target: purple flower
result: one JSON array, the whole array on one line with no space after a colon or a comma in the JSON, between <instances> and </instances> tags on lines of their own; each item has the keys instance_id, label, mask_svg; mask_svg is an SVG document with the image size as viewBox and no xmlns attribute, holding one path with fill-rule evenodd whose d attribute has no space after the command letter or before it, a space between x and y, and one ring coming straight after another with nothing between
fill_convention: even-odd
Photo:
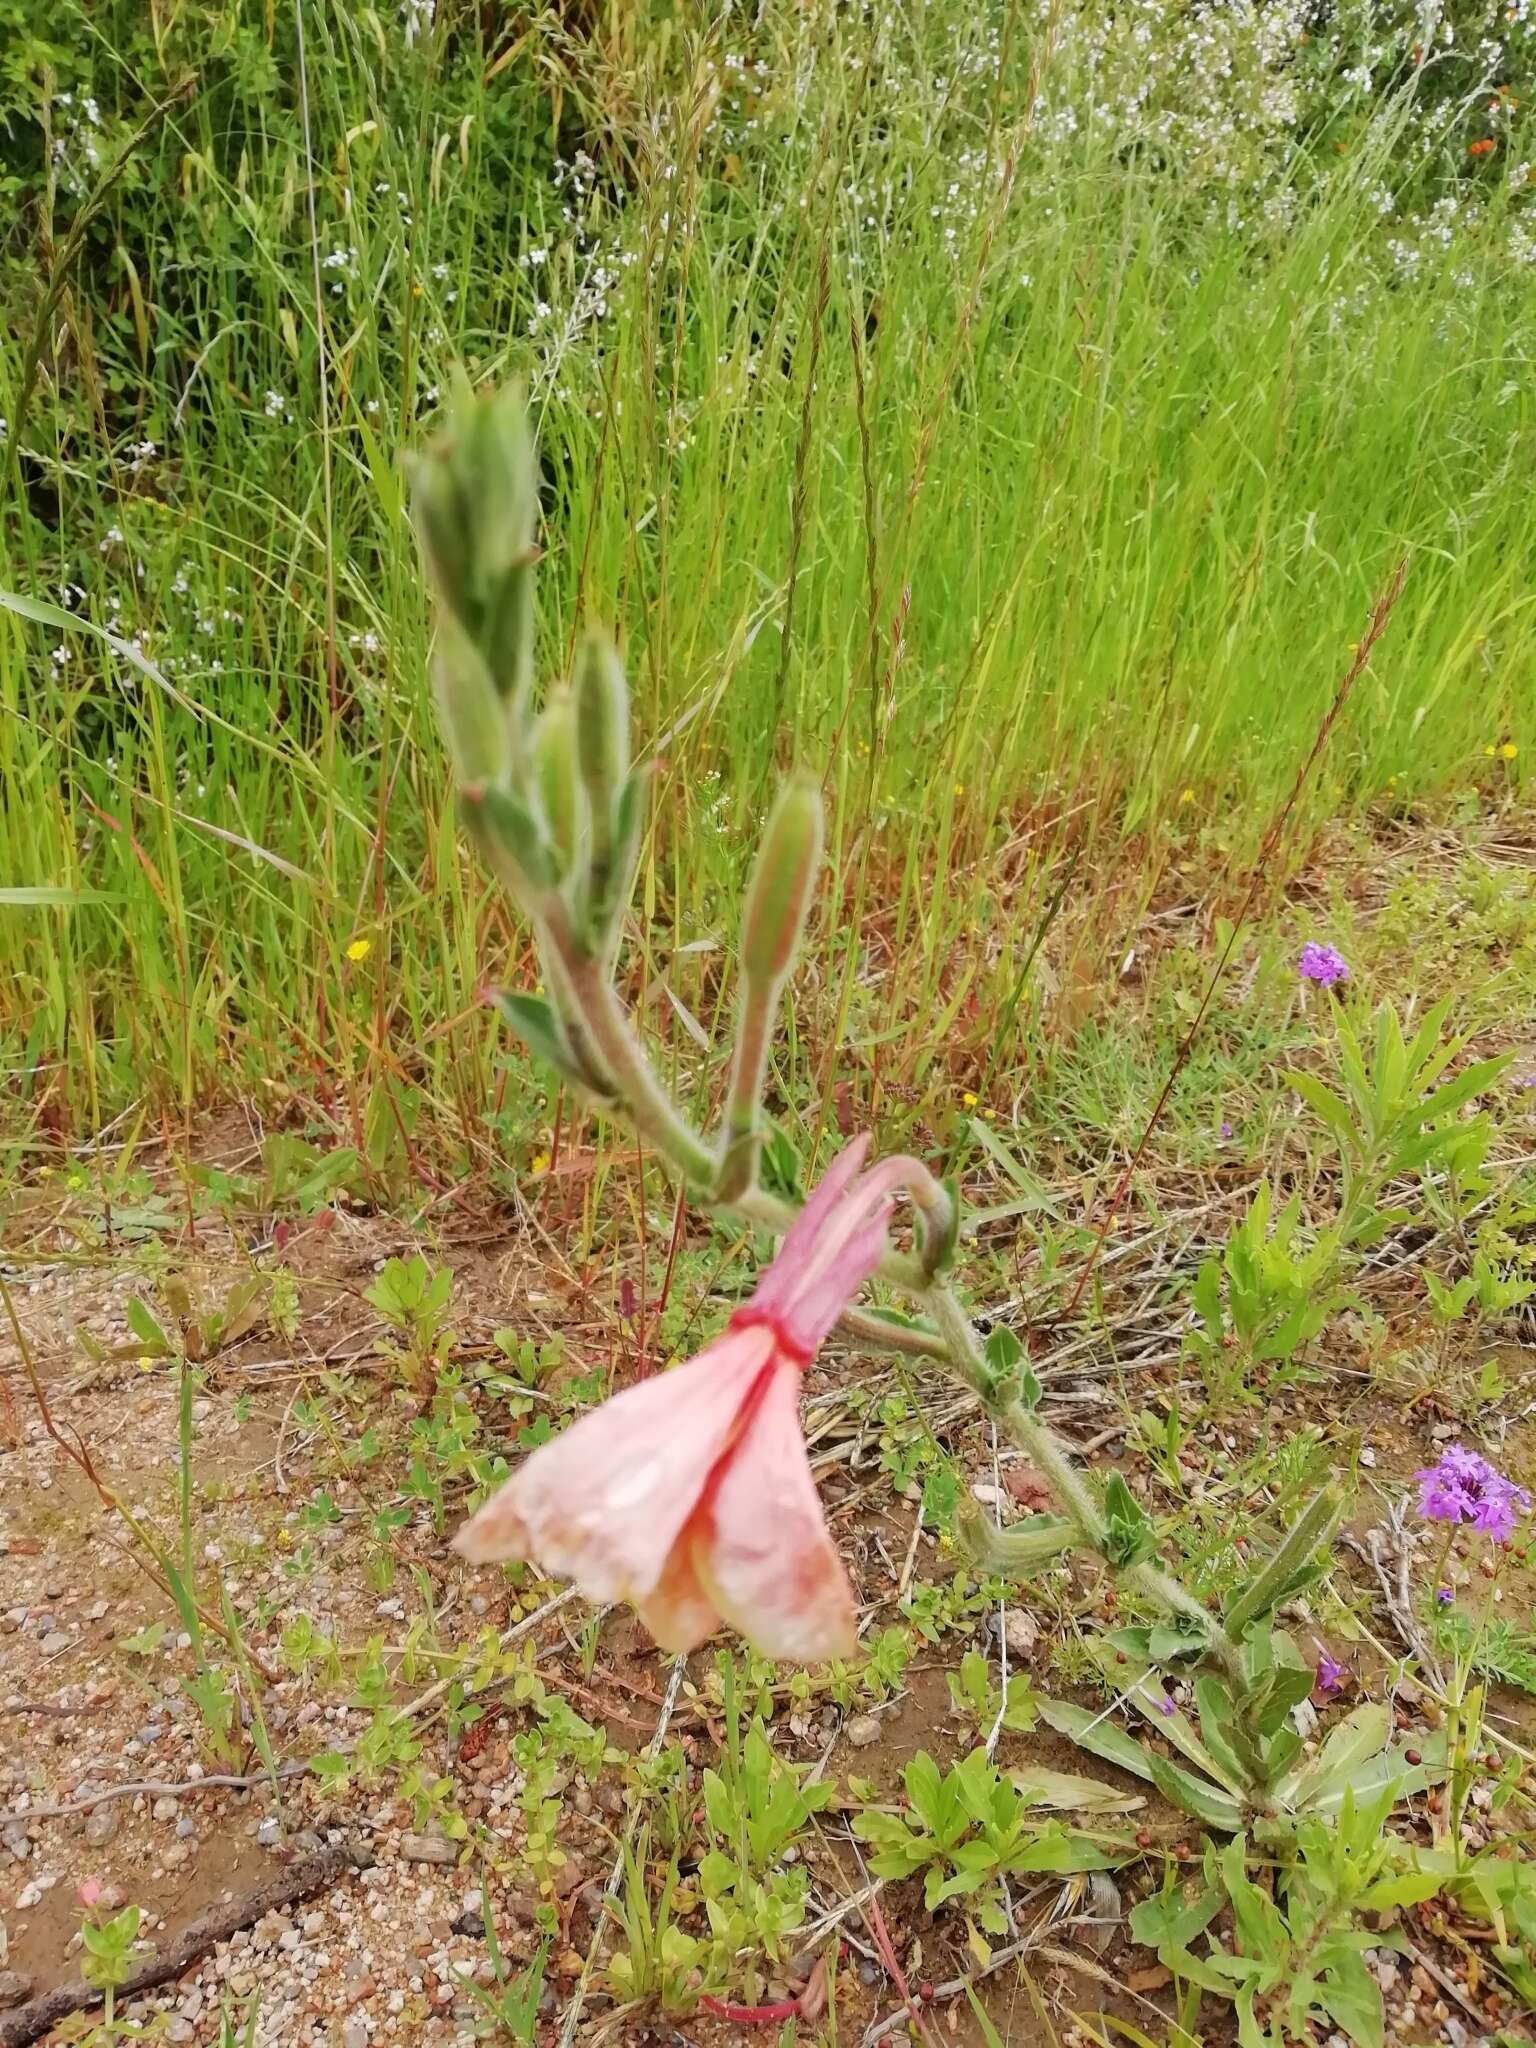
<instances>
[{"instance_id":1,"label":"purple flower","mask_svg":"<svg viewBox=\"0 0 1536 2048\"><path fill-rule=\"evenodd\" d=\"M1220 1136L1223 1140L1230 1139L1233 1131L1233 1127L1229 1121L1224 1120L1220 1126Z\"/></svg>"},{"instance_id":2,"label":"purple flower","mask_svg":"<svg viewBox=\"0 0 1536 2048\"><path fill-rule=\"evenodd\" d=\"M1175 1700L1169 1695L1165 1694L1156 1704L1158 1712L1166 1718L1172 1718L1177 1710Z\"/></svg>"},{"instance_id":3,"label":"purple flower","mask_svg":"<svg viewBox=\"0 0 1536 2048\"><path fill-rule=\"evenodd\" d=\"M1425 1519L1468 1524L1497 1543L1511 1537L1518 1519L1531 1505L1529 1492L1499 1474L1486 1458L1457 1444L1448 1445L1437 1464L1414 1474L1420 1488L1418 1510Z\"/></svg>"},{"instance_id":4,"label":"purple flower","mask_svg":"<svg viewBox=\"0 0 1536 2048\"><path fill-rule=\"evenodd\" d=\"M1341 954L1333 947L1309 941L1303 947L1298 964L1298 972L1301 978L1322 987L1327 987L1350 978L1350 969Z\"/></svg>"},{"instance_id":5,"label":"purple flower","mask_svg":"<svg viewBox=\"0 0 1536 2048\"><path fill-rule=\"evenodd\" d=\"M1441 1605L1448 1605L1452 1603L1455 1597L1453 1588L1449 1586L1441 1586L1436 1589L1435 1598L1437 1603Z\"/></svg>"},{"instance_id":6,"label":"purple flower","mask_svg":"<svg viewBox=\"0 0 1536 2048\"><path fill-rule=\"evenodd\" d=\"M1342 1690L1346 1674L1344 1665L1325 1652L1320 1652L1317 1666L1317 1688L1324 1696L1332 1696Z\"/></svg>"}]
</instances>

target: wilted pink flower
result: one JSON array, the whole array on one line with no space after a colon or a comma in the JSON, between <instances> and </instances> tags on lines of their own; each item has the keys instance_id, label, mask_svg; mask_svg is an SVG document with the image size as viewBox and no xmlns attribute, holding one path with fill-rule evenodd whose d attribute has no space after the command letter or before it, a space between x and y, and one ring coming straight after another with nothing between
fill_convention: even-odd
<instances>
[{"instance_id":1,"label":"wilted pink flower","mask_svg":"<svg viewBox=\"0 0 1536 2048\"><path fill-rule=\"evenodd\" d=\"M1333 947L1310 941L1304 945L1298 963L1298 972L1301 978L1323 987L1350 979L1350 970L1342 955Z\"/></svg>"},{"instance_id":2,"label":"wilted pink flower","mask_svg":"<svg viewBox=\"0 0 1536 2048\"><path fill-rule=\"evenodd\" d=\"M88 1909L95 1907L101 1897L105 1887L100 1879L92 1877L84 1880L77 1886L77 1897L80 1903Z\"/></svg>"},{"instance_id":3,"label":"wilted pink flower","mask_svg":"<svg viewBox=\"0 0 1536 2048\"><path fill-rule=\"evenodd\" d=\"M822 1513L807 1457L799 1414L800 1379L826 1335L885 1252L890 1190L910 1174L913 1162L895 1158L862 1175L862 1139L844 1151L825 1175L748 1302L736 1311L726 1331L690 1363L622 1391L537 1451L454 1538L455 1547L474 1562L526 1557L571 1578L593 1602L631 1602L661 1647L684 1652L704 1640L724 1618L766 1656L808 1663L851 1652L856 1635L853 1596Z\"/></svg>"}]
</instances>

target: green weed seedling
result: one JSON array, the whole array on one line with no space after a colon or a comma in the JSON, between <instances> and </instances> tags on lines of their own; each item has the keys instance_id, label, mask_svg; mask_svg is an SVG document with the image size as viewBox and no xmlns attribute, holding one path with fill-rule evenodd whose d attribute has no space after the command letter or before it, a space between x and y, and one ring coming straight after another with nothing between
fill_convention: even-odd
<instances>
[{"instance_id":1,"label":"green weed seedling","mask_svg":"<svg viewBox=\"0 0 1536 2048\"><path fill-rule=\"evenodd\" d=\"M1385 1002L1374 1012L1368 1046L1342 1005L1336 1012L1339 1089L1333 1090L1311 1073L1289 1072L1285 1080L1317 1115L1337 1147L1342 1194L1334 1235L1341 1251L1360 1252L1377 1243L1390 1230L1414 1219L1413 1209L1388 1202L1388 1190L1407 1180L1422 1184L1436 1171L1446 1172L1466 1192L1485 1153L1493 1128L1485 1111L1465 1120L1459 1113L1506 1072L1511 1061L1506 1054L1470 1063L1448 1081L1442 1077L1467 1046L1467 1038L1443 1035L1452 1004L1449 997L1429 1009L1409 1039L1394 1008Z\"/></svg>"},{"instance_id":2,"label":"green weed seedling","mask_svg":"<svg viewBox=\"0 0 1536 2048\"><path fill-rule=\"evenodd\" d=\"M106 2048L106 2043L141 2038L145 2030L136 2024L118 2019L115 2012L116 1995L142 1956L136 1956L143 1910L132 1903L108 1918L97 1921L88 1911L79 1928L83 1952L81 1970L83 1979L103 1994L103 2018L99 2024L83 2023L82 2048Z\"/></svg>"},{"instance_id":3,"label":"green weed seedling","mask_svg":"<svg viewBox=\"0 0 1536 2048\"><path fill-rule=\"evenodd\" d=\"M1326 1238L1304 1249L1299 1242L1301 1202L1295 1195L1275 1213L1271 1188L1263 1183L1220 1256L1210 1255L1199 1268L1192 1299L1199 1326L1188 1341L1211 1400L1219 1406L1254 1397L1253 1374L1257 1366L1287 1364L1316 1337L1347 1296L1326 1284L1336 1263L1336 1247Z\"/></svg>"},{"instance_id":4,"label":"green weed seedling","mask_svg":"<svg viewBox=\"0 0 1536 2048\"><path fill-rule=\"evenodd\" d=\"M925 1905L930 1912L950 1899L961 1899L984 1932L1001 1936L1010 1930L1000 1881L1014 1875L1080 1872L1113 1868L1135 1853L1133 1844L1075 1830L1056 1819L1041 1820L1039 1809L1047 1801L1043 1788L999 1771L980 1747L945 1774L926 1752L920 1752L903 1771L910 1814L867 1808L854 1819L854 1833L871 1846L870 1868L877 1877L896 1879L923 1873Z\"/></svg>"},{"instance_id":5,"label":"green weed seedling","mask_svg":"<svg viewBox=\"0 0 1536 2048\"><path fill-rule=\"evenodd\" d=\"M624 1846L622 1883L617 1901L608 1903L620 1936L606 1967L606 1977L615 1995L625 2001L656 2000L667 2013L691 2010L701 1990L709 1988L710 1943L685 1931L676 1917L680 1888L678 1852L674 1849L666 1864L653 1901L648 1882L650 1834L642 1829L635 1842Z\"/></svg>"},{"instance_id":6,"label":"green weed seedling","mask_svg":"<svg viewBox=\"0 0 1536 2048\"><path fill-rule=\"evenodd\" d=\"M1333 1819L1309 1818L1298 1826L1292 1855L1273 1869L1273 1891L1251 1877L1249 1844L1241 1836L1205 1850L1202 1882L1187 1891L1170 1875L1161 1894L1140 1904L1130 1916L1133 1935L1154 1950L1179 1981L1231 2002L1236 2012L1240 2048L1288 2048L1313 2023L1342 2029L1359 2048L1384 2048L1384 2013L1381 1989L1363 1958L1366 1949L1405 1947L1401 1934L1362 1926L1365 1913L1388 1913L1435 1895L1440 1880L1413 1866L1411 1851L1385 1828L1394 1792L1357 1806L1347 1787ZM1231 1937L1223 1939L1209 1930L1220 1914L1230 1914Z\"/></svg>"},{"instance_id":7,"label":"green weed seedling","mask_svg":"<svg viewBox=\"0 0 1536 2048\"><path fill-rule=\"evenodd\" d=\"M416 1392L436 1382L451 1342L446 1322L453 1285L452 1270L445 1266L433 1271L424 1257L414 1253L409 1259L389 1258L363 1297L377 1311L399 1340L391 1356L406 1387Z\"/></svg>"},{"instance_id":8,"label":"green weed seedling","mask_svg":"<svg viewBox=\"0 0 1536 2048\"><path fill-rule=\"evenodd\" d=\"M535 2048L549 1942L543 1941L525 1969L515 1975L510 1971L496 1931L488 1893L482 1892L482 1915L488 1956L494 1973L494 1986L483 1986L468 1972L455 1971L460 1987L480 2009L475 2031L477 2038L512 2042L520 2048Z\"/></svg>"},{"instance_id":9,"label":"green weed seedling","mask_svg":"<svg viewBox=\"0 0 1536 2048\"><path fill-rule=\"evenodd\" d=\"M1002 1690L993 1684L988 1661L979 1651L971 1650L963 1654L958 1671L946 1673L946 1682L956 1714L970 1723L985 1737L997 1726L1009 1732L1027 1732L1035 1726L1038 1717L1031 1684L1025 1675L1011 1671Z\"/></svg>"}]
</instances>

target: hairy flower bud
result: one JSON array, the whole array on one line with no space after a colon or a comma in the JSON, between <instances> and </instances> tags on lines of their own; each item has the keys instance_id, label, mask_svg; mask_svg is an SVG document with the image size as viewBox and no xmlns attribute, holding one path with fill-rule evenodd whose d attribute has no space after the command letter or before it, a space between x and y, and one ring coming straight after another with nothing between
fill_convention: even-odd
<instances>
[{"instance_id":1,"label":"hairy flower bud","mask_svg":"<svg viewBox=\"0 0 1536 2048\"><path fill-rule=\"evenodd\" d=\"M442 605L478 651L496 690L516 709L523 704L531 677L537 489L533 447L521 394L511 387L488 397L476 396L465 382L453 396L447 428L413 465L413 515L424 555Z\"/></svg>"},{"instance_id":2,"label":"hairy flower bud","mask_svg":"<svg viewBox=\"0 0 1536 2048\"><path fill-rule=\"evenodd\" d=\"M818 783L810 775L797 774L785 785L770 815L752 877L743 918L740 965L747 984L776 989L792 963L810 903L822 848L822 807Z\"/></svg>"},{"instance_id":3,"label":"hairy flower bud","mask_svg":"<svg viewBox=\"0 0 1536 2048\"><path fill-rule=\"evenodd\" d=\"M534 726L532 741L534 773L545 821L562 875L571 873L582 853L587 835L587 806L578 766L576 736L576 709L569 692L563 689L551 696Z\"/></svg>"},{"instance_id":4,"label":"hairy flower bud","mask_svg":"<svg viewBox=\"0 0 1536 2048\"><path fill-rule=\"evenodd\" d=\"M501 782L507 772L510 739L505 708L481 657L450 617L443 620L433 666L434 695L445 743L458 785L471 787Z\"/></svg>"},{"instance_id":5,"label":"hairy flower bud","mask_svg":"<svg viewBox=\"0 0 1536 2048\"><path fill-rule=\"evenodd\" d=\"M579 762L592 809L595 830L606 842L613 805L629 774L629 694L622 664L613 643L601 631L591 630L585 635L577 657L574 679Z\"/></svg>"}]
</instances>

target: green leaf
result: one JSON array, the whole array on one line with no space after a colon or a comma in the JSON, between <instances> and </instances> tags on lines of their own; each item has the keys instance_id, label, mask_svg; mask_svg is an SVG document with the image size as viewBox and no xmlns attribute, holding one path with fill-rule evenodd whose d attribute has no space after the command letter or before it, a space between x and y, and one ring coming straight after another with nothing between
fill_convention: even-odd
<instances>
[{"instance_id":1,"label":"green leaf","mask_svg":"<svg viewBox=\"0 0 1536 2048\"><path fill-rule=\"evenodd\" d=\"M1145 1780L1151 1780L1153 1776L1148 1755L1129 1733L1102 1713L1094 1714L1074 1703L1041 1698L1038 1703L1040 1716L1048 1726L1083 1748Z\"/></svg>"},{"instance_id":2,"label":"green leaf","mask_svg":"<svg viewBox=\"0 0 1536 2048\"><path fill-rule=\"evenodd\" d=\"M1314 1076L1300 1071L1286 1071L1281 1078L1314 1112L1337 1139L1342 1150L1349 1156L1357 1156L1360 1149L1359 1136L1346 1103Z\"/></svg>"},{"instance_id":3,"label":"green leaf","mask_svg":"<svg viewBox=\"0 0 1536 2048\"><path fill-rule=\"evenodd\" d=\"M1146 1760L1152 1781L1163 1795L1206 1826L1235 1835L1242 1826L1241 1813L1235 1798L1171 1760L1149 1751Z\"/></svg>"},{"instance_id":4,"label":"green leaf","mask_svg":"<svg viewBox=\"0 0 1536 2048\"><path fill-rule=\"evenodd\" d=\"M1389 1707L1369 1701L1353 1709L1330 1733L1315 1758L1299 1773L1288 1790L1295 1804L1304 1808L1336 1788L1341 1792L1355 1783L1362 1766L1383 1750L1391 1734L1392 1718Z\"/></svg>"},{"instance_id":5,"label":"green leaf","mask_svg":"<svg viewBox=\"0 0 1536 2048\"><path fill-rule=\"evenodd\" d=\"M1327 1966L1316 1996L1331 2018L1362 2048L1384 2048L1384 2010L1381 1989L1361 1955L1354 1950L1330 1944L1316 1957L1319 1965L1327 1954Z\"/></svg>"},{"instance_id":6,"label":"green leaf","mask_svg":"<svg viewBox=\"0 0 1536 2048\"><path fill-rule=\"evenodd\" d=\"M1145 1799L1101 1780L1039 1767L1025 1767L1009 1773L1013 1785L1024 1799L1035 1805L1071 1811L1111 1814L1129 1813L1145 1807Z\"/></svg>"},{"instance_id":7,"label":"green leaf","mask_svg":"<svg viewBox=\"0 0 1536 2048\"><path fill-rule=\"evenodd\" d=\"M170 1339L142 1298L135 1295L129 1297L126 1308L126 1319L133 1335L149 1350L164 1356L172 1355L174 1350Z\"/></svg>"},{"instance_id":8,"label":"green leaf","mask_svg":"<svg viewBox=\"0 0 1536 2048\"><path fill-rule=\"evenodd\" d=\"M1161 1953L1165 1946L1184 1949L1207 1928L1224 1903L1221 1890L1207 1885L1191 1897L1178 1888L1169 1889L1136 1905L1130 1916L1130 1929L1136 1941Z\"/></svg>"}]
</instances>

